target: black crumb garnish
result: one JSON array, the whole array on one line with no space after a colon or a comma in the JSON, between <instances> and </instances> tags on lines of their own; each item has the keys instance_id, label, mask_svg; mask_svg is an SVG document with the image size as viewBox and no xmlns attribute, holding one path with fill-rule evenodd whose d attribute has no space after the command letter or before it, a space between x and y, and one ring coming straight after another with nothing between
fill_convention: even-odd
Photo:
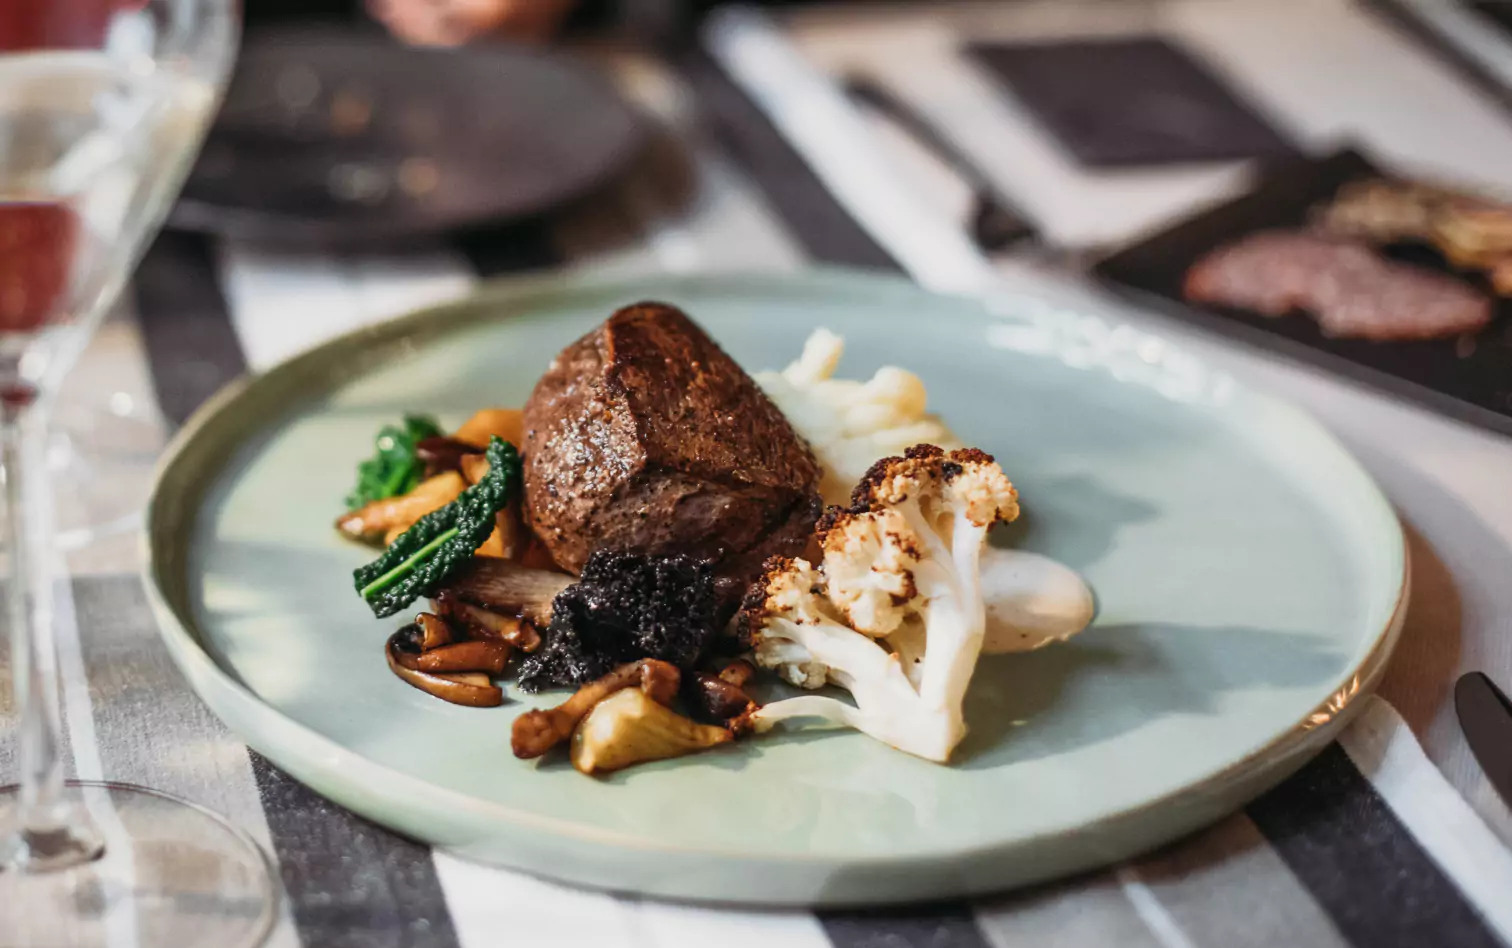
<instances>
[{"instance_id":1,"label":"black crumb garnish","mask_svg":"<svg viewBox=\"0 0 1512 948\"><path fill-rule=\"evenodd\" d=\"M576 686L599 678L621 663L651 656L689 670L702 658L715 634L717 605L712 561L686 556L650 556L599 550L590 556L578 582L555 596L545 646L522 663L518 682L525 691L536 692L547 688Z\"/></svg>"}]
</instances>

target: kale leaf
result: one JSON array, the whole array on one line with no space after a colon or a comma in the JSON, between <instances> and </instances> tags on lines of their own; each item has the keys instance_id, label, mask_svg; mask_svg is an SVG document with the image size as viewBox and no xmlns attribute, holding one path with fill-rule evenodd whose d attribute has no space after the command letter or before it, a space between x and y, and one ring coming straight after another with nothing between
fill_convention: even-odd
<instances>
[{"instance_id":1,"label":"kale leaf","mask_svg":"<svg viewBox=\"0 0 1512 948\"><path fill-rule=\"evenodd\" d=\"M496 514L505 507L521 483L521 462L514 446L494 436L485 454L491 467L478 483L466 489L455 501L421 518L415 525L397 538L375 561L354 571L354 586L379 618L393 615L421 597L433 595L450 575L470 560L496 526Z\"/></svg>"},{"instance_id":2,"label":"kale leaf","mask_svg":"<svg viewBox=\"0 0 1512 948\"><path fill-rule=\"evenodd\" d=\"M345 500L348 509L355 510L369 503L408 493L420 483L424 475L424 464L416 455L416 445L426 438L440 436L442 432L436 421L426 416L405 416L402 426L388 425L383 427L375 438L375 455L359 463L356 486Z\"/></svg>"}]
</instances>

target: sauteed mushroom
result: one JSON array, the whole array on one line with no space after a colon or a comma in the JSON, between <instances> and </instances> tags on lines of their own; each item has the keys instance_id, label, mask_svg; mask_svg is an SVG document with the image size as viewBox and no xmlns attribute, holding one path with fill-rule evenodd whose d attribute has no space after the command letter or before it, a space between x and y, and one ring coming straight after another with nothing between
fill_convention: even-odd
<instances>
[{"instance_id":1,"label":"sauteed mushroom","mask_svg":"<svg viewBox=\"0 0 1512 948\"><path fill-rule=\"evenodd\" d=\"M419 660L424 654L420 647L421 633L417 625L410 625L396 632L388 641L385 651L389 666L396 675L407 683L434 696L455 704L473 707L494 707L503 703L503 690L492 684L487 675L479 672L441 673L420 670L417 666Z\"/></svg>"},{"instance_id":2,"label":"sauteed mushroom","mask_svg":"<svg viewBox=\"0 0 1512 948\"><path fill-rule=\"evenodd\" d=\"M676 695L681 676L678 669L668 663L652 659L644 659L619 666L603 677L580 687L566 702L554 708L532 710L515 719L512 731L512 749L516 757L527 759L540 756L572 735L573 729L594 706L616 691L636 687L654 701L661 704L669 703Z\"/></svg>"},{"instance_id":3,"label":"sauteed mushroom","mask_svg":"<svg viewBox=\"0 0 1512 948\"><path fill-rule=\"evenodd\" d=\"M437 613L463 626L473 637L501 641L528 653L536 651L541 645L541 637L538 630L529 622L517 616L502 615L464 601L448 589L440 593L433 602Z\"/></svg>"},{"instance_id":4,"label":"sauteed mushroom","mask_svg":"<svg viewBox=\"0 0 1512 948\"><path fill-rule=\"evenodd\" d=\"M448 588L460 599L497 612L520 615L539 627L550 625L553 601L557 594L576 582L575 578L563 573L525 567L507 560L478 557L451 582Z\"/></svg>"},{"instance_id":5,"label":"sauteed mushroom","mask_svg":"<svg viewBox=\"0 0 1512 948\"><path fill-rule=\"evenodd\" d=\"M587 775L617 770L638 763L687 755L734 740L735 734L724 728L695 722L650 699L640 691L626 688L598 703L575 730L572 737L571 758L574 767Z\"/></svg>"},{"instance_id":6,"label":"sauteed mushroom","mask_svg":"<svg viewBox=\"0 0 1512 948\"><path fill-rule=\"evenodd\" d=\"M756 704L743 689L718 675L698 671L684 680L683 692L686 703L695 716L705 720L724 722L741 716L755 710Z\"/></svg>"},{"instance_id":7,"label":"sauteed mushroom","mask_svg":"<svg viewBox=\"0 0 1512 948\"><path fill-rule=\"evenodd\" d=\"M421 653L415 660L415 667L421 671L439 673L479 672L494 675L502 674L509 659L510 647L501 641L474 640L444 646Z\"/></svg>"},{"instance_id":8,"label":"sauteed mushroom","mask_svg":"<svg viewBox=\"0 0 1512 948\"><path fill-rule=\"evenodd\" d=\"M426 652L451 643L454 639L453 630L449 624L437 616L426 613L416 615L415 623L420 635L419 646L420 652Z\"/></svg>"}]
</instances>

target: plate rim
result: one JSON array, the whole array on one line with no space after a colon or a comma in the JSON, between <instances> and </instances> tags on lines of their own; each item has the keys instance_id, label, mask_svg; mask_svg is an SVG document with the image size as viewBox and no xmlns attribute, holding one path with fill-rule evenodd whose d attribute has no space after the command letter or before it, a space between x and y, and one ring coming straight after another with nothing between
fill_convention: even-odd
<instances>
[{"instance_id":1,"label":"plate rim","mask_svg":"<svg viewBox=\"0 0 1512 948\"><path fill-rule=\"evenodd\" d=\"M1312 415L1284 398L1236 380L1235 388L1310 430L1348 464L1401 542L1396 598L1385 623L1322 705L1274 738L1206 776L1148 800L1069 828L1005 841L883 854L778 854L679 844L651 845L646 840L481 799L393 769L343 745L268 704L218 663L195 634L195 618L180 614L165 586L174 557L159 552L172 544L176 500L165 493L207 427L260 391L304 372L348 348L394 345L418 327L440 325L450 332L474 323L506 321L529 309L530 302L623 289L633 295L654 284L701 287L737 285L759 289L902 293L980 306L983 320L995 318L991 309L968 297L932 293L902 278L859 269L823 267L792 274L744 271L620 276L546 274L485 282L465 297L412 310L346 332L293 355L262 372L244 374L208 399L170 440L156 466L139 542L142 581L163 642L192 689L241 739L323 796L401 833L392 814L350 802L351 795L319 779L322 769L347 771L346 786L363 785L361 794L391 808L425 799L429 816L464 815L504 824L512 831L667 857L731 860L760 867L898 866L950 859L986 859L1071 834L1114 829L1185 797L1241 792L1243 800L1210 815L1202 805L1189 807L1196 815L1166 822L1169 828L1032 879L1040 880L1126 858L1215 821L1286 778L1319 751L1361 710L1380 680L1402 630L1410 594L1409 550L1399 517L1362 464ZM859 905L900 899L895 889L800 896L751 896L726 885L711 895L698 883L637 880L629 889L570 872L488 858L487 862L592 889L638 892L655 897L767 905ZM1002 891L1005 885L954 879L943 887L920 884L908 899ZM1204 366L1212 365L1172 335L1140 329ZM428 841L446 852L466 849L432 837ZM249 718L263 720L263 731L234 724ZM183 506L191 517L202 507L202 495ZM1093 313L1108 312L1089 298L1078 305ZM269 729L283 733L265 741ZM1044 294L1046 286L1025 289Z\"/></svg>"}]
</instances>

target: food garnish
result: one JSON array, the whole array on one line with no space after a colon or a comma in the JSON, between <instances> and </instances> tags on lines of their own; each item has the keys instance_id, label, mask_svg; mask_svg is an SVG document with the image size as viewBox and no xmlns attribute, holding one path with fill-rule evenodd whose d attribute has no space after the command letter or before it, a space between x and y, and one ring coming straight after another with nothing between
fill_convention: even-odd
<instances>
[{"instance_id":1,"label":"food garnish","mask_svg":"<svg viewBox=\"0 0 1512 948\"><path fill-rule=\"evenodd\" d=\"M655 556L599 550L590 557L578 582L561 591L553 601L546 645L522 664L518 682L526 691L580 684L601 677L621 663L645 657L661 659L681 668L693 667L715 636L717 609L712 562L688 556Z\"/></svg>"},{"instance_id":2,"label":"food garnish","mask_svg":"<svg viewBox=\"0 0 1512 948\"><path fill-rule=\"evenodd\" d=\"M1017 493L993 458L974 448L947 453L936 446L918 445L901 457L879 460L855 490L851 508L832 511L819 526L824 558L818 568L803 559L774 559L736 620L742 637L752 644L757 662L806 690L833 683L851 692L856 704L810 694L769 703L750 716L758 731L790 718L815 716L850 726L903 751L944 763L966 732L962 702L982 648L986 610L979 584L979 560L990 526L1018 517Z\"/></svg>"},{"instance_id":3,"label":"food garnish","mask_svg":"<svg viewBox=\"0 0 1512 948\"><path fill-rule=\"evenodd\" d=\"M655 659L643 659L621 665L602 677L582 686L564 703L554 708L533 710L520 715L512 725L511 746L515 757L526 759L538 757L569 738L577 724L601 701L621 689L636 687L660 704L669 704L678 692L681 673L675 666Z\"/></svg>"},{"instance_id":4,"label":"food garnish","mask_svg":"<svg viewBox=\"0 0 1512 948\"><path fill-rule=\"evenodd\" d=\"M699 752L734 740L734 734L725 728L697 723L656 702L638 689L624 689L597 703L573 732L570 753L573 766L582 773L591 775L619 770L637 763L673 758Z\"/></svg>"},{"instance_id":5,"label":"food garnish","mask_svg":"<svg viewBox=\"0 0 1512 948\"><path fill-rule=\"evenodd\" d=\"M441 430L435 421L427 416L405 416L401 425L389 425L382 428L375 439L375 455L359 464L356 487L346 499L346 506L353 511L370 503L405 494L419 485L424 476L424 465L416 455L416 446L421 440L441 435Z\"/></svg>"},{"instance_id":6,"label":"food garnish","mask_svg":"<svg viewBox=\"0 0 1512 948\"><path fill-rule=\"evenodd\" d=\"M355 588L379 618L395 614L419 598L435 594L446 579L472 560L475 552L496 528L496 514L505 507L520 483L520 461L513 445L495 437L487 449L490 471L449 504L425 516L395 540L375 561L353 572Z\"/></svg>"}]
</instances>

